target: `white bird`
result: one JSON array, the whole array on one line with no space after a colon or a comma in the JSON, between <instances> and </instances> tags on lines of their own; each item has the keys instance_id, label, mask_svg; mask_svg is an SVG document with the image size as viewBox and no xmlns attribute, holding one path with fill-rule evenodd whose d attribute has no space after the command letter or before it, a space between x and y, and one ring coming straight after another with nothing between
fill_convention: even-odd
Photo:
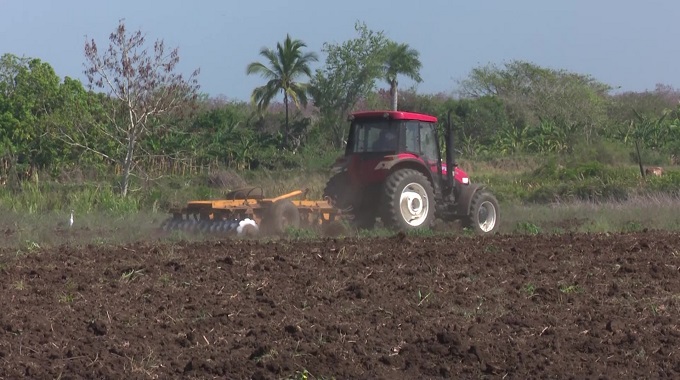
<instances>
[{"instance_id":1,"label":"white bird","mask_svg":"<svg viewBox=\"0 0 680 380\"><path fill-rule=\"evenodd\" d=\"M72 227L74 223L74 212L72 209L71 212L69 222L69 227Z\"/></svg>"}]
</instances>

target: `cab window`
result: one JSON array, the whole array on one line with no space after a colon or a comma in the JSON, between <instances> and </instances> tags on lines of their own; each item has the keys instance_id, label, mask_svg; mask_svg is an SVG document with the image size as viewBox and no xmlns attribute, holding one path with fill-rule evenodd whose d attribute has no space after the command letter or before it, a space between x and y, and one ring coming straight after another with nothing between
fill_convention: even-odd
<instances>
[{"instance_id":1,"label":"cab window","mask_svg":"<svg viewBox=\"0 0 680 380\"><path fill-rule=\"evenodd\" d=\"M438 158L438 144L437 144L434 124L430 123L414 121L410 121L406 123L404 140L405 144L404 144L406 151L419 155L425 162L435 162Z\"/></svg>"}]
</instances>

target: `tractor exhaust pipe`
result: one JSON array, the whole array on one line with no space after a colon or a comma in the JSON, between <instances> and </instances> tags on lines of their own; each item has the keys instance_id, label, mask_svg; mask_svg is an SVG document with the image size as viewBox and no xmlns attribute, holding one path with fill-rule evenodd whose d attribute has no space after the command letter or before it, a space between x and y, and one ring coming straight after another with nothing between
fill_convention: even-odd
<instances>
[{"instance_id":1,"label":"tractor exhaust pipe","mask_svg":"<svg viewBox=\"0 0 680 380\"><path fill-rule=\"evenodd\" d=\"M456 164L454 160L453 149L453 134L451 122L451 109L447 113L447 119L445 135L445 144L446 166L447 169L446 174L446 180L445 178L446 188L450 191L452 191L454 187L454 171Z\"/></svg>"}]
</instances>

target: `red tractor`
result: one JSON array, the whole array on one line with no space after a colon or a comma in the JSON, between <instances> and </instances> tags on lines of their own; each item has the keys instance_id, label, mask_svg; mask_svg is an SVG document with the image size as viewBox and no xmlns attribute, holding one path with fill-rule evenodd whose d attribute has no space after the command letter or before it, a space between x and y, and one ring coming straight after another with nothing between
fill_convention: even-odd
<instances>
[{"instance_id":1,"label":"red tractor","mask_svg":"<svg viewBox=\"0 0 680 380\"><path fill-rule=\"evenodd\" d=\"M431 227L436 217L445 221L461 220L464 226L480 234L489 234L497 232L499 221L499 207L496 198L481 185L471 183L467 174L457 166L453 158L453 147L450 123L446 126L445 147L446 158L444 162L440 148L436 117L418 113L395 111L370 111L354 113L350 117L351 124L345 154L333 167L333 175L326 185L323 196L335 207L348 214L358 228L371 228L379 217L385 226L404 231Z\"/></svg>"}]
</instances>

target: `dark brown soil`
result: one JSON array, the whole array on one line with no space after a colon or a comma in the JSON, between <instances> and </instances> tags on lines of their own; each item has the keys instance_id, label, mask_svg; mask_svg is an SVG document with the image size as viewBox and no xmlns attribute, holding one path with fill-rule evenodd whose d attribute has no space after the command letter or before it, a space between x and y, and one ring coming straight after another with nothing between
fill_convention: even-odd
<instances>
[{"instance_id":1,"label":"dark brown soil","mask_svg":"<svg viewBox=\"0 0 680 380\"><path fill-rule=\"evenodd\" d=\"M646 232L632 234L424 238L400 235L389 238L306 241L277 241L231 240L196 243L145 242L123 247L69 247L24 253L8 250L0 251L0 378L67 379L94 378L148 378L309 379L564 378L677 378L680 374L680 233Z\"/></svg>"}]
</instances>

